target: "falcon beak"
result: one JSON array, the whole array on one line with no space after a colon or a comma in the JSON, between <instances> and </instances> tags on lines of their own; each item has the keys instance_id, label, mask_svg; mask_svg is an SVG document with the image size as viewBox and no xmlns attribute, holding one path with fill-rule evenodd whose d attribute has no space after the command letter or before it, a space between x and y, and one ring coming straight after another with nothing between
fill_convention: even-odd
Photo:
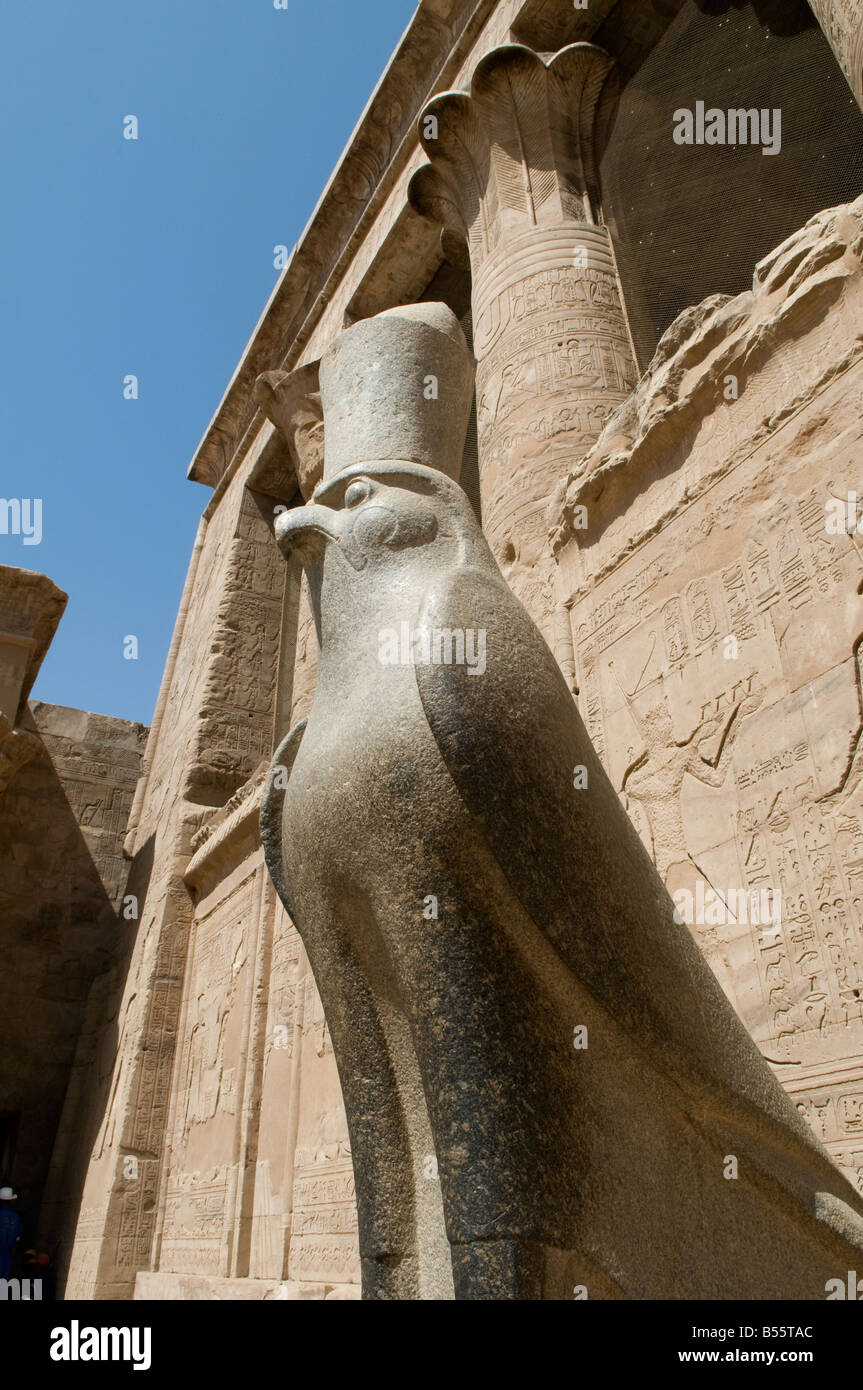
<instances>
[{"instance_id":1,"label":"falcon beak","mask_svg":"<svg viewBox=\"0 0 863 1390\"><path fill-rule=\"evenodd\" d=\"M321 552L327 541L341 541L339 513L328 507L311 503L301 508L291 509L280 514L275 524L275 535L281 550L286 555L295 550L314 553Z\"/></svg>"}]
</instances>

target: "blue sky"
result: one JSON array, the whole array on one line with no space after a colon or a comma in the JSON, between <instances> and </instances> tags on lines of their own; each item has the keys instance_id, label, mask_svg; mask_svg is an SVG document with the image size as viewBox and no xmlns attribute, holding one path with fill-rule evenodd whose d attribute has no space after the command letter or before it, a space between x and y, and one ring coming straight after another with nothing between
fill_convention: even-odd
<instances>
[{"instance_id":1,"label":"blue sky","mask_svg":"<svg viewBox=\"0 0 863 1390\"><path fill-rule=\"evenodd\" d=\"M42 543L26 546L23 535L0 535L0 562L45 572L70 595L67 610L33 692L35 698L150 723L198 518L211 492L185 479L186 468L276 280L272 247L296 242L376 82L415 9L414 0L289 0L288 11L276 10L271 0L34 0L4 7L0 86L3 137L0 170L5 197L0 278L3 405L0 497L43 499ZM123 139L123 118L132 113L139 119L139 140ZM139 660L124 660L123 641L131 633L139 640ZM139 399L123 399L126 374L139 377Z\"/></svg>"}]
</instances>

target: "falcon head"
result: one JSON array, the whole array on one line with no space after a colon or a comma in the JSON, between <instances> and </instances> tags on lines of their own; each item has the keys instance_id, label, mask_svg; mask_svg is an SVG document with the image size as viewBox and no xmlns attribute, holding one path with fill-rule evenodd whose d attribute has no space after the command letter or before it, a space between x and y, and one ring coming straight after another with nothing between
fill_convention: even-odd
<instances>
[{"instance_id":1,"label":"falcon head","mask_svg":"<svg viewBox=\"0 0 863 1390\"><path fill-rule=\"evenodd\" d=\"M328 553L334 552L355 571L377 571L399 567L417 548L435 547L435 564L445 560L437 551L444 547L449 563L472 563L478 546L486 547L468 498L459 485L439 471L410 461L389 460L381 462L355 463L316 488L309 504L280 514L275 527L278 544L286 556L295 551L308 570L321 565Z\"/></svg>"}]
</instances>

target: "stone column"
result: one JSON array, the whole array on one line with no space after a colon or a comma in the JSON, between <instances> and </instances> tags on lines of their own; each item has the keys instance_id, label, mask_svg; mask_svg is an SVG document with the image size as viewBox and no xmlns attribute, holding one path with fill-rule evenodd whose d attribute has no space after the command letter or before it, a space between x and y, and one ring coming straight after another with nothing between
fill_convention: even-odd
<instances>
[{"instance_id":1,"label":"stone column","mask_svg":"<svg viewBox=\"0 0 863 1390\"><path fill-rule=\"evenodd\" d=\"M415 173L408 196L416 211L443 224L443 247L450 259L467 254L471 267L483 529L509 582L556 650L553 564L548 538L548 507L567 472L596 439L612 411L631 391L638 377L610 237L603 223L596 162L597 125L607 119L615 98L611 58L594 44L578 43L563 49L548 61L528 48L512 44L494 50L479 63L468 90L435 96L420 117L420 137L431 162Z\"/></svg>"},{"instance_id":2,"label":"stone column","mask_svg":"<svg viewBox=\"0 0 863 1390\"><path fill-rule=\"evenodd\" d=\"M810 6L827 38L858 103L863 107L863 7L858 0L809 0Z\"/></svg>"}]
</instances>

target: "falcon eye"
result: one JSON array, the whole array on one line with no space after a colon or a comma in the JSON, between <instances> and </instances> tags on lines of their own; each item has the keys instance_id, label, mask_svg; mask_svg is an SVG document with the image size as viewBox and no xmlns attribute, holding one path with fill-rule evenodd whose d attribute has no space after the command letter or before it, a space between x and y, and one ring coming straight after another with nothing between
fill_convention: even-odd
<instances>
[{"instance_id":1,"label":"falcon eye","mask_svg":"<svg viewBox=\"0 0 863 1390\"><path fill-rule=\"evenodd\" d=\"M346 508L355 507L365 500L369 496L371 489L370 483L365 479L360 479L352 482L348 487L344 495L344 504Z\"/></svg>"}]
</instances>

